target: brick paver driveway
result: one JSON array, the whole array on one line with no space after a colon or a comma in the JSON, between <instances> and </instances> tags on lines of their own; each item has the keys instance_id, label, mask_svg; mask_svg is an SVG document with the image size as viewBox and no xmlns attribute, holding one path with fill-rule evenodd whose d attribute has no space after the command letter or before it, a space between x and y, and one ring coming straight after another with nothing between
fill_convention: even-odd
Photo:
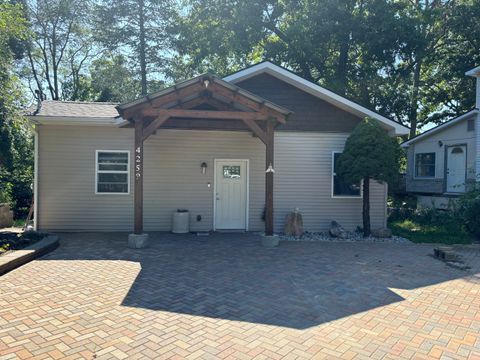
<instances>
[{"instance_id":1,"label":"brick paver driveway","mask_svg":"<svg viewBox=\"0 0 480 360\"><path fill-rule=\"evenodd\" d=\"M77 234L63 235L61 248L43 258L30 263L0 278L0 358L138 358L229 358L233 359L358 358L363 359L417 358L480 359L480 251L468 250L471 270L463 271L452 268L430 257L432 246L346 243L283 243L276 249L261 248L257 237L251 234L215 235L209 237L156 235L151 248L134 251L126 248L126 235Z\"/></svg>"}]
</instances>

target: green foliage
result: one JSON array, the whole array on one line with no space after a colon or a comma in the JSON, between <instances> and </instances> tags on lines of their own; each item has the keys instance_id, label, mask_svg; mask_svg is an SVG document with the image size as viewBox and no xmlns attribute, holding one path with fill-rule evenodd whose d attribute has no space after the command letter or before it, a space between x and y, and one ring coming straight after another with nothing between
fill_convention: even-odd
<instances>
[{"instance_id":1,"label":"green foliage","mask_svg":"<svg viewBox=\"0 0 480 360\"><path fill-rule=\"evenodd\" d=\"M14 211L23 206L27 207L31 200L32 160L32 148L31 138L26 126L25 121L21 115L21 110L24 105L21 84L14 71L14 60L21 56L18 44L28 36L27 23L23 16L23 10L21 6L2 2L0 6L0 202L7 202L14 206Z\"/></svg>"},{"instance_id":2,"label":"green foliage","mask_svg":"<svg viewBox=\"0 0 480 360\"><path fill-rule=\"evenodd\" d=\"M169 30L170 22L174 19L173 0L104 0L97 2L94 8L94 34L96 41L110 51L123 55L121 59L122 63L128 60L128 67L135 75L139 82L141 93L145 94L152 90L149 83L157 85L162 76L162 71L167 63L167 55L170 48L170 41L174 35Z\"/></svg>"},{"instance_id":3,"label":"green foliage","mask_svg":"<svg viewBox=\"0 0 480 360\"><path fill-rule=\"evenodd\" d=\"M465 77L465 71L480 63L479 27L476 21L480 15L480 0L439 1L375 0L370 1L350 0L313 0L300 2L295 0L248 0L240 2L233 0L185 0L173 27L173 46L176 53L166 73L175 80L210 70L222 75L264 59L272 60L289 68L302 77L345 95L363 105L407 124L413 123L415 134L417 121L420 126L432 121L440 122L469 110L473 105L474 88L472 80Z\"/></svg>"},{"instance_id":4,"label":"green foliage","mask_svg":"<svg viewBox=\"0 0 480 360\"><path fill-rule=\"evenodd\" d=\"M135 74L129 69L126 59L121 55L112 55L114 56L101 58L94 61L90 69L91 75L91 87L95 95L95 101L125 102L130 101L140 96L141 91L139 81L135 78Z\"/></svg>"},{"instance_id":5,"label":"green foliage","mask_svg":"<svg viewBox=\"0 0 480 360\"><path fill-rule=\"evenodd\" d=\"M352 183L356 183L367 177L384 182L390 182L395 180L398 175L401 151L396 139L389 136L376 120L367 118L358 125L354 129L346 142L344 151L339 158L338 171L345 180Z\"/></svg>"},{"instance_id":6,"label":"green foliage","mask_svg":"<svg viewBox=\"0 0 480 360\"><path fill-rule=\"evenodd\" d=\"M414 220L395 220L389 221L388 225L394 235L404 237L415 243L430 243L453 244L467 244L471 243L471 237L456 226L456 230L452 230L451 226L445 226L441 223L434 223L434 224L422 222L417 222Z\"/></svg>"},{"instance_id":7,"label":"green foliage","mask_svg":"<svg viewBox=\"0 0 480 360\"><path fill-rule=\"evenodd\" d=\"M462 223L465 230L470 234L480 239L480 189L476 189L465 194L460 198L456 207L455 216L460 219Z\"/></svg>"},{"instance_id":8,"label":"green foliage","mask_svg":"<svg viewBox=\"0 0 480 360\"><path fill-rule=\"evenodd\" d=\"M347 183L358 183L363 180L363 206L362 210L363 222L363 232L365 237L369 236L371 232L370 223L370 178L382 182L391 182L396 180L399 172L401 153L397 139L390 137L384 128L382 128L377 120L366 118L356 126L346 141L345 148L338 160L337 174L343 178Z\"/></svg>"},{"instance_id":9,"label":"green foliage","mask_svg":"<svg viewBox=\"0 0 480 360\"><path fill-rule=\"evenodd\" d=\"M457 201L453 202L450 210L442 210L431 208L411 209L416 205L412 202L405 202L397 203L398 207L390 213L389 220L389 226L396 235L405 237L415 242L444 243L448 244L459 243L470 243L473 237L480 237L480 191L478 189L467 193L460 197Z\"/></svg>"},{"instance_id":10,"label":"green foliage","mask_svg":"<svg viewBox=\"0 0 480 360\"><path fill-rule=\"evenodd\" d=\"M34 97L41 99L49 97L54 100L80 100L86 95L80 90L85 90L83 82L86 76L85 69L90 61L102 51L94 41L91 33L92 21L92 6L96 0L24 0L25 7L24 12L29 22L30 35L25 42L26 51L27 55L22 63L23 67L22 71L31 88L41 92Z\"/></svg>"},{"instance_id":11,"label":"green foliage","mask_svg":"<svg viewBox=\"0 0 480 360\"><path fill-rule=\"evenodd\" d=\"M26 231L28 232L21 233L5 232L0 234L0 255L4 252L11 250L18 250L24 248L33 244L39 241L44 238L48 234L34 231Z\"/></svg>"}]
</instances>

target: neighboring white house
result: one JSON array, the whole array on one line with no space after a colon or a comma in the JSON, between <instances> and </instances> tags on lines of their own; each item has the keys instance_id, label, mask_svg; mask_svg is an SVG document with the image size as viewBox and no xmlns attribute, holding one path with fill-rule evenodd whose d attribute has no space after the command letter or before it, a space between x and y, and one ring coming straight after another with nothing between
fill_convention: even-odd
<instances>
[{"instance_id":1,"label":"neighboring white house","mask_svg":"<svg viewBox=\"0 0 480 360\"><path fill-rule=\"evenodd\" d=\"M456 198L463 193L471 189L479 179L480 169L480 66L467 72L466 75L476 77L476 107L472 110L410 139L401 145L407 149L408 158L407 167L406 190L411 193L416 194L420 206L428 207L447 208L451 200Z\"/></svg>"},{"instance_id":2,"label":"neighboring white house","mask_svg":"<svg viewBox=\"0 0 480 360\"><path fill-rule=\"evenodd\" d=\"M362 224L362 192L357 185L345 183L335 172L335 161L352 129L366 116L376 118L392 137L408 134L408 128L327 90L269 62L263 62L221 79L211 75L203 75L126 104L43 101L30 118L36 129L35 176L35 227L40 230L63 231L133 231L170 231L172 214L178 209L190 210L190 231L235 230L268 231L269 221L275 232L282 232L285 215L298 207L303 215L305 229L311 231L327 230L331 221L335 220L349 230ZM372 228L386 227L387 185L373 182L371 186L371 212Z\"/></svg>"}]
</instances>

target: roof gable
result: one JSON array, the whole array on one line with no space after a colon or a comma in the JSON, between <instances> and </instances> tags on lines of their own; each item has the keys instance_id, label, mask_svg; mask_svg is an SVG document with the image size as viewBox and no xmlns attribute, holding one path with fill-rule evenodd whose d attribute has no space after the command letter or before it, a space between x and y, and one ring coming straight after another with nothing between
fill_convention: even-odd
<instances>
[{"instance_id":1,"label":"roof gable","mask_svg":"<svg viewBox=\"0 0 480 360\"><path fill-rule=\"evenodd\" d=\"M310 94L284 81L266 73L262 73L237 83L240 87L258 95L268 100L292 110L293 114L289 116L288 122L277 127L278 131L310 131L350 133L363 118L339 108L332 104Z\"/></svg>"},{"instance_id":2,"label":"roof gable","mask_svg":"<svg viewBox=\"0 0 480 360\"><path fill-rule=\"evenodd\" d=\"M480 113L478 109L474 109L462 115L445 122L445 123L439 125L420 134L419 134L412 138L406 141L401 144L402 147L407 147L412 144L422 140L434 134L447 129L452 126L466 120L471 119L476 115Z\"/></svg>"},{"instance_id":3,"label":"roof gable","mask_svg":"<svg viewBox=\"0 0 480 360\"><path fill-rule=\"evenodd\" d=\"M408 134L409 130L406 126L400 124L339 95L318 85L306 80L286 69L267 61L255 65L225 77L223 80L236 84L261 74L268 74L292 85L301 90L327 102L358 117L362 118L368 116L376 119L382 123L393 135L404 135Z\"/></svg>"}]
</instances>

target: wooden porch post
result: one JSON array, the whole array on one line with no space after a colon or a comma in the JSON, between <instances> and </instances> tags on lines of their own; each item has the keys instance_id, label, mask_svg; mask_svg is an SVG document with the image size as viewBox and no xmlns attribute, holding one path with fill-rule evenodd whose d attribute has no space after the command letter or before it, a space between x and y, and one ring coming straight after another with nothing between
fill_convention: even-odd
<instances>
[{"instance_id":1,"label":"wooden porch post","mask_svg":"<svg viewBox=\"0 0 480 360\"><path fill-rule=\"evenodd\" d=\"M134 234L139 235L143 233L143 119L139 119L135 118L135 158L134 162L135 166L134 173L135 177L134 196Z\"/></svg>"},{"instance_id":2,"label":"wooden porch post","mask_svg":"<svg viewBox=\"0 0 480 360\"><path fill-rule=\"evenodd\" d=\"M265 234L269 236L273 235L273 210L274 212L273 203L273 178L274 174L272 170L266 173L265 190L266 200L265 225ZM266 170L274 168L274 120L268 120L266 124Z\"/></svg>"}]
</instances>

